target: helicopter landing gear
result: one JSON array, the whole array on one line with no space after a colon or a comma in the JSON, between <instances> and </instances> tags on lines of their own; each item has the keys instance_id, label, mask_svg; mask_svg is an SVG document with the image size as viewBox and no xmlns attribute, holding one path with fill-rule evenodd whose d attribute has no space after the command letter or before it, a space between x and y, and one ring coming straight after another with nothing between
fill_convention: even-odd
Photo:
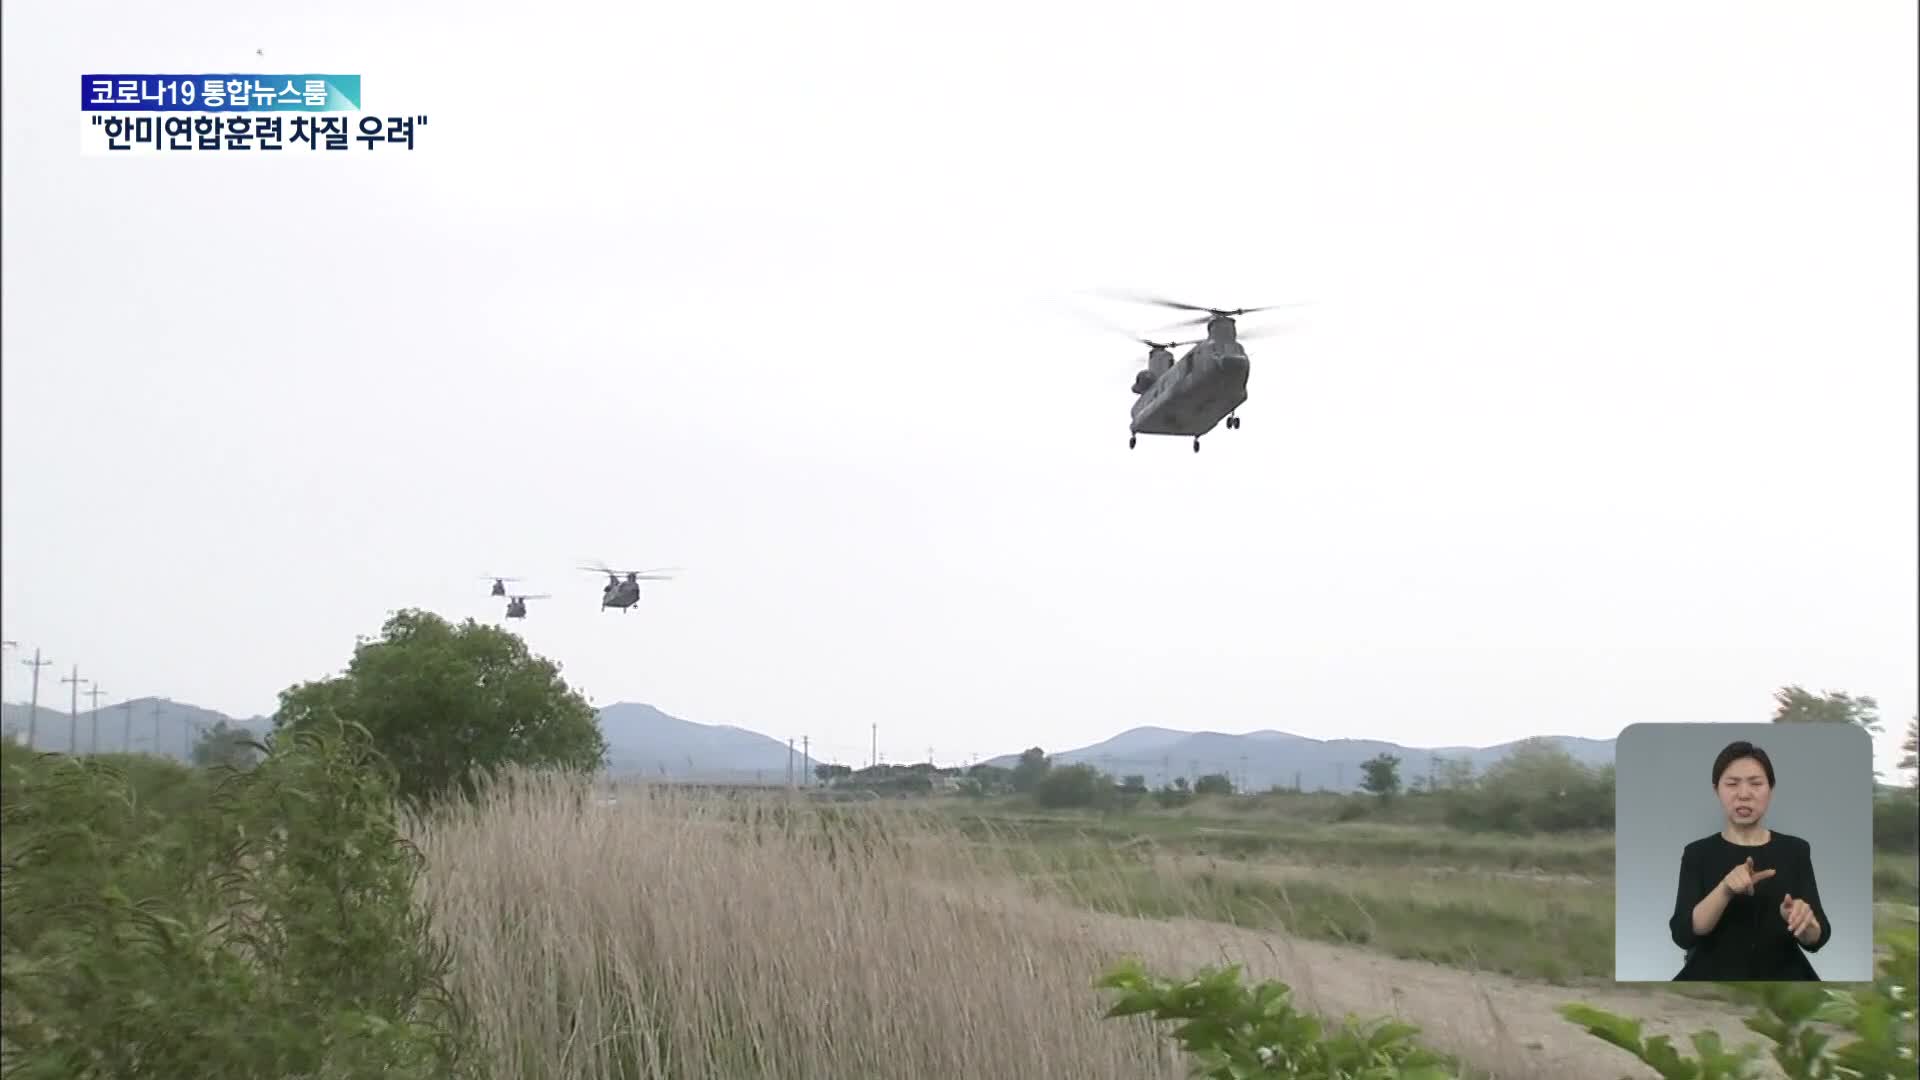
<instances>
[{"instance_id":1,"label":"helicopter landing gear","mask_svg":"<svg viewBox=\"0 0 1920 1080\"><path fill-rule=\"evenodd\" d=\"M1193 442L1193 452L1198 453L1201 448L1200 440L1199 436L1195 436Z\"/></svg>"},{"instance_id":2,"label":"helicopter landing gear","mask_svg":"<svg viewBox=\"0 0 1920 1080\"><path fill-rule=\"evenodd\" d=\"M1135 448L1137 444L1137 435L1131 435L1128 444L1130 450Z\"/></svg>"},{"instance_id":3,"label":"helicopter landing gear","mask_svg":"<svg viewBox=\"0 0 1920 1080\"><path fill-rule=\"evenodd\" d=\"M1230 415L1226 421L1226 426L1230 429L1238 430L1241 426L1241 420L1236 416Z\"/></svg>"}]
</instances>

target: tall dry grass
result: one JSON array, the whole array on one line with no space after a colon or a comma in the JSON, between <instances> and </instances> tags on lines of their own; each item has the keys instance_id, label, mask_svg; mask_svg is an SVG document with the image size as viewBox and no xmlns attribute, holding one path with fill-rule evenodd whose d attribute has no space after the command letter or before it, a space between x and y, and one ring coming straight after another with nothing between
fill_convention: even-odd
<instances>
[{"instance_id":1,"label":"tall dry grass","mask_svg":"<svg viewBox=\"0 0 1920 1080\"><path fill-rule=\"evenodd\" d=\"M456 981L499 1077L644 1078L1090 1078L1176 1078L1186 1069L1143 1021L1106 1020L1093 979L1119 956L1080 929L1082 915L1063 905L1032 902L993 864L992 849L971 843L927 816L898 807L824 807L781 796L688 795L657 787L624 787L610 806L605 791L554 776L516 773L489 787L477 802L408 823L428 859L426 900L457 955Z\"/></svg>"}]
</instances>

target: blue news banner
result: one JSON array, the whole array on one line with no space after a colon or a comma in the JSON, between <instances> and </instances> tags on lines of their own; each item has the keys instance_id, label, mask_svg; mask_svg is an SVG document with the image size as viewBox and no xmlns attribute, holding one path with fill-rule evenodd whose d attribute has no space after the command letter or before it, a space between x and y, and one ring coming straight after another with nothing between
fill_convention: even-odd
<instances>
[{"instance_id":1,"label":"blue news banner","mask_svg":"<svg viewBox=\"0 0 1920 1080\"><path fill-rule=\"evenodd\" d=\"M89 115L89 127L103 130L108 151L221 151L305 149L347 150L357 143L369 151L381 145L414 149L416 129L427 124L427 116L347 116L360 110L360 76L324 74L205 74L199 75L91 74L82 76L82 111Z\"/></svg>"}]
</instances>

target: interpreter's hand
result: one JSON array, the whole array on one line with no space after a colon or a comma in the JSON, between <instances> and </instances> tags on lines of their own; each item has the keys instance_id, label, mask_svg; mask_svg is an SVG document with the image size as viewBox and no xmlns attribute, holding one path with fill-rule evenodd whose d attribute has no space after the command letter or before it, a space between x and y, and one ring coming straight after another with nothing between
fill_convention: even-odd
<instances>
[{"instance_id":1,"label":"interpreter's hand","mask_svg":"<svg viewBox=\"0 0 1920 1080\"><path fill-rule=\"evenodd\" d=\"M1781 905L1780 912L1790 932L1797 939L1804 945L1810 945L1819 938L1821 927L1809 904L1803 900L1798 900L1787 894Z\"/></svg>"},{"instance_id":2,"label":"interpreter's hand","mask_svg":"<svg viewBox=\"0 0 1920 1080\"><path fill-rule=\"evenodd\" d=\"M1737 866L1727 874L1722 883L1734 895L1752 895L1756 884L1777 874L1777 869L1769 869L1755 872L1752 858L1748 857L1743 864Z\"/></svg>"}]
</instances>

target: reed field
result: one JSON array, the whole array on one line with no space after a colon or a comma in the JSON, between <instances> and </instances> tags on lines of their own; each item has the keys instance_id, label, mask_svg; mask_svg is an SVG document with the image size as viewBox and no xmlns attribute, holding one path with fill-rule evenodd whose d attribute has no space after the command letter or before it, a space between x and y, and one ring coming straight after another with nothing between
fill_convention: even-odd
<instances>
[{"instance_id":1,"label":"reed field","mask_svg":"<svg viewBox=\"0 0 1920 1080\"><path fill-rule=\"evenodd\" d=\"M1176 973L1217 962L1243 962L1251 975L1288 980L1301 1000L1329 1014L1396 1015L1424 1028L1420 1038L1486 1076L1630 1077L1639 1063L1551 1012L1553 1004L1582 1000L1647 1018L1652 1030L1717 1030L1730 1041L1751 1041L1736 1012L1709 999L1610 985L1612 884L1606 838L1508 840L1377 825L1329 826L1227 845L1203 815L1168 821L978 814L951 801L823 804L784 794L695 795L663 787L603 788L522 773L466 804L409 823L429 866L420 893L455 954L454 980L499 1077L1183 1077L1188 1069L1142 1021L1108 1019L1093 980L1124 956Z\"/></svg>"}]
</instances>

